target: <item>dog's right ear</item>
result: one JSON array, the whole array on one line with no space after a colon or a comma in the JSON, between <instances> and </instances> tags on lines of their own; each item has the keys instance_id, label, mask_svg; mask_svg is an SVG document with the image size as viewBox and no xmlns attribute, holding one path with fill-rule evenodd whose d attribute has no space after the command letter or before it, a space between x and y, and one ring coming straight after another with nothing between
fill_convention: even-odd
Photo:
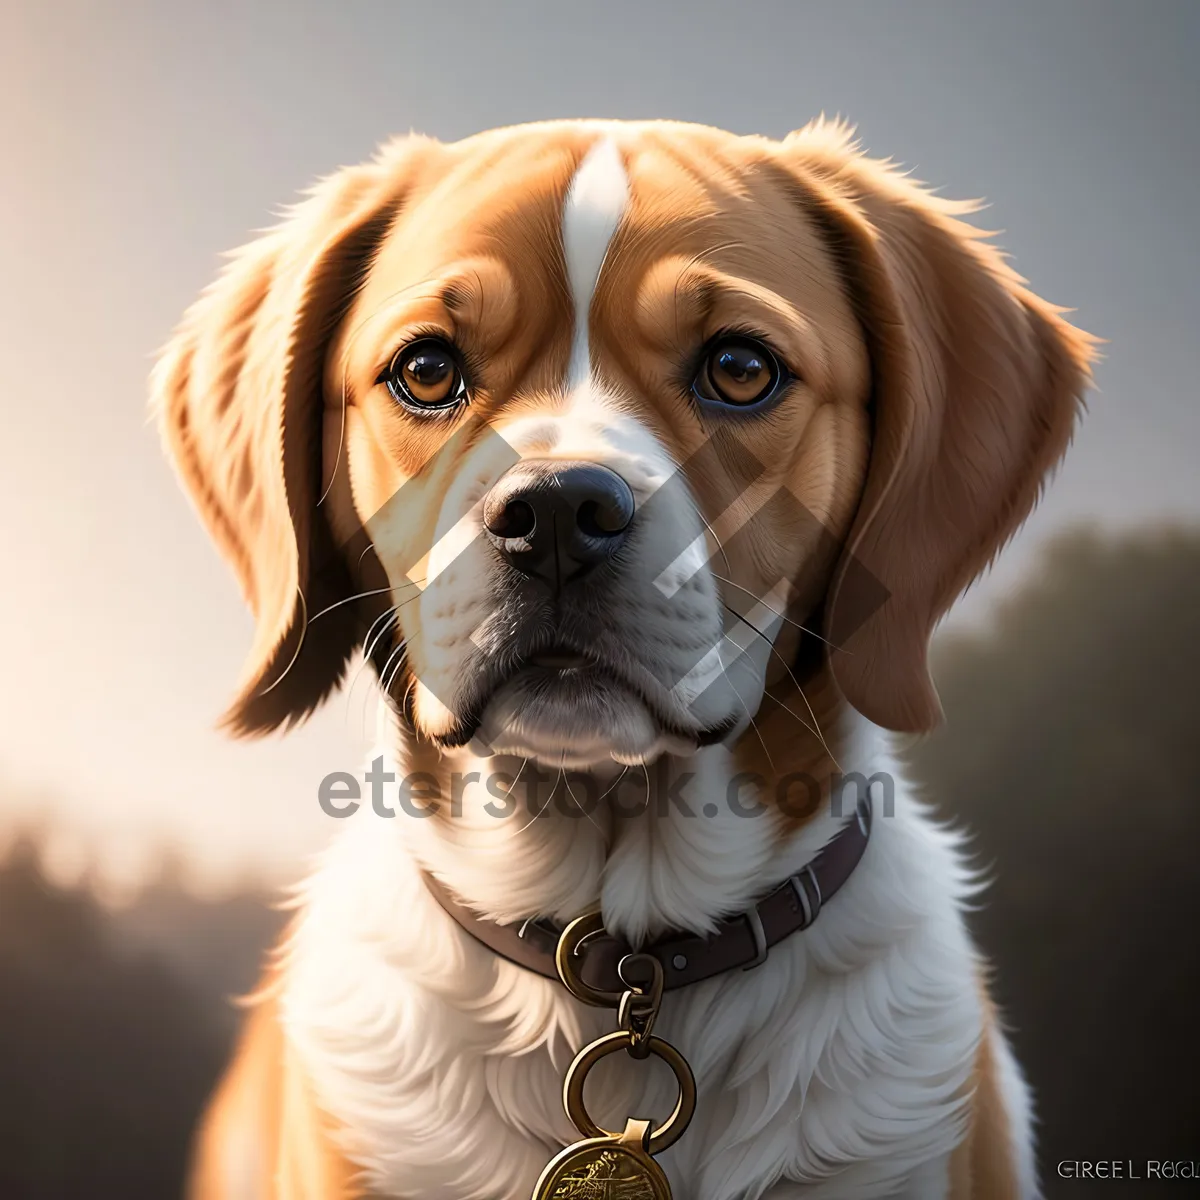
<instances>
[{"instance_id":1,"label":"dog's right ear","mask_svg":"<svg viewBox=\"0 0 1200 1200\"><path fill-rule=\"evenodd\" d=\"M236 697L223 721L238 734L260 733L304 719L339 681L363 634L357 605L342 605L308 628L312 616L352 594L349 574L320 509L322 388L329 341L415 180L439 144L414 136L388 145L370 164L342 170L319 184L277 226L235 252L219 277L190 309L157 364L152 379L152 397L166 446L205 525L236 573L256 620L255 638Z\"/></svg>"},{"instance_id":2,"label":"dog's right ear","mask_svg":"<svg viewBox=\"0 0 1200 1200\"><path fill-rule=\"evenodd\" d=\"M873 388L871 453L858 509L826 600L825 623L834 650L828 661L839 690L858 712L882 727L903 732L928 732L942 717L929 669L928 646L935 626L963 590L982 572L1029 514L1049 474L1066 449L1088 386L1097 340L1066 322L1060 310L1033 294L981 232L958 218L973 207L940 199L890 166L863 156L844 126L817 121L784 142L806 208L822 222L838 257L870 356Z\"/></svg>"}]
</instances>

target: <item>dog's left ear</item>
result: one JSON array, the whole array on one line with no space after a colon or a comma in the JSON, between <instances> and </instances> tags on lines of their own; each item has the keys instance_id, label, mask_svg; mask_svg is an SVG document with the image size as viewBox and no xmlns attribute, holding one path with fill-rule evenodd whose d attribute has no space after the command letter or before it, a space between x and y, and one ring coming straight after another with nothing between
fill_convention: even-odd
<instances>
[{"instance_id":1,"label":"dog's left ear","mask_svg":"<svg viewBox=\"0 0 1200 1200\"><path fill-rule=\"evenodd\" d=\"M354 604L330 607L350 594L350 576L319 505L324 368L330 339L425 158L438 143L414 136L384 148L373 162L343 170L316 186L282 223L234 253L222 274L190 309L160 359L152 378L152 397L167 448L206 527L237 575L256 620L256 633L237 696L225 716L225 724L240 734L260 733L305 717L336 684L362 636L362 614ZM310 626L310 619L328 607L330 611Z\"/></svg>"},{"instance_id":2,"label":"dog's left ear","mask_svg":"<svg viewBox=\"0 0 1200 1200\"><path fill-rule=\"evenodd\" d=\"M832 672L843 695L863 716L896 731L925 731L937 725L942 713L926 664L929 640L937 621L1019 527L1038 498L1045 477L1066 449L1089 377L1096 341L1067 323L1056 308L1032 294L980 232L957 218L974 207L941 200L889 167L860 155L843 128L819 122L790 136L784 143L789 168L802 185L802 203L823 223L836 250L866 337L872 366L873 438L865 489L825 605Z\"/></svg>"}]
</instances>

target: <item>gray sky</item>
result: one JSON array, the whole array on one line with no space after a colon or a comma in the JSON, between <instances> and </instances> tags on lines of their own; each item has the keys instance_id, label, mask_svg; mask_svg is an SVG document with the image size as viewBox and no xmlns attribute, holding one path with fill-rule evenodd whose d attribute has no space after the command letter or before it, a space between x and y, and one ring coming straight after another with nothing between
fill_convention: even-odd
<instances>
[{"instance_id":1,"label":"gray sky","mask_svg":"<svg viewBox=\"0 0 1200 1200\"><path fill-rule=\"evenodd\" d=\"M146 376L154 350L229 249L316 176L367 156L380 139L412 128L450 140L492 126L557 116L672 117L780 136L823 110L851 118L871 152L896 158L952 196L985 196L992 207L981 217L1041 294L1077 309L1077 323L1110 341L1083 431L1042 509L958 618L985 620L988 603L1032 568L1044 537L1076 520L1114 526L1200 515L1200 488L1193 460L1200 433L1194 390L1200 310L1197 197L1200 128L1200 4L1098 0L832 3L369 3L8 3L0 59L0 262L0 391L5 419L0 441L0 660L6 668L0 703L0 831L34 817L53 828L52 855L63 875L93 855L112 878L132 877L160 845L177 845L206 880L220 882L252 868L286 872L329 831L314 796L326 771L357 766L368 679L288 740L230 744L211 728L237 677L251 628L234 586L173 481L145 415Z\"/></svg>"}]
</instances>

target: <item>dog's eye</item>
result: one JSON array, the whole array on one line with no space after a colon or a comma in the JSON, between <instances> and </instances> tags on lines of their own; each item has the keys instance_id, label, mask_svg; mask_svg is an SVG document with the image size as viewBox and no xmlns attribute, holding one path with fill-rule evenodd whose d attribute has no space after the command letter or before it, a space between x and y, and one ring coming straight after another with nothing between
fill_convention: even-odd
<instances>
[{"instance_id":1,"label":"dog's eye","mask_svg":"<svg viewBox=\"0 0 1200 1200\"><path fill-rule=\"evenodd\" d=\"M400 350L393 359L383 377L392 396L407 407L423 410L452 408L468 398L465 383L455 352L447 343L435 338L424 338Z\"/></svg>"},{"instance_id":2,"label":"dog's eye","mask_svg":"<svg viewBox=\"0 0 1200 1200\"><path fill-rule=\"evenodd\" d=\"M719 338L708 347L692 388L701 399L733 406L744 407L759 403L774 393L784 374L776 358L761 342L749 337L730 335Z\"/></svg>"}]
</instances>

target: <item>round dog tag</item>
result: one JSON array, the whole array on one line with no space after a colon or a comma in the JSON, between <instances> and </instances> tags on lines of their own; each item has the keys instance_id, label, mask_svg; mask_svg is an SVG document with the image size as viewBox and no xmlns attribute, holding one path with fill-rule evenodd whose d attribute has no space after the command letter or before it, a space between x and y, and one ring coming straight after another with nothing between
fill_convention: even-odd
<instances>
[{"instance_id":1,"label":"round dog tag","mask_svg":"<svg viewBox=\"0 0 1200 1200\"><path fill-rule=\"evenodd\" d=\"M630 1120L623 1135L587 1139L566 1148L547 1165L533 1192L533 1200L671 1200L671 1193L666 1176L644 1148L648 1130L647 1122Z\"/></svg>"}]
</instances>

